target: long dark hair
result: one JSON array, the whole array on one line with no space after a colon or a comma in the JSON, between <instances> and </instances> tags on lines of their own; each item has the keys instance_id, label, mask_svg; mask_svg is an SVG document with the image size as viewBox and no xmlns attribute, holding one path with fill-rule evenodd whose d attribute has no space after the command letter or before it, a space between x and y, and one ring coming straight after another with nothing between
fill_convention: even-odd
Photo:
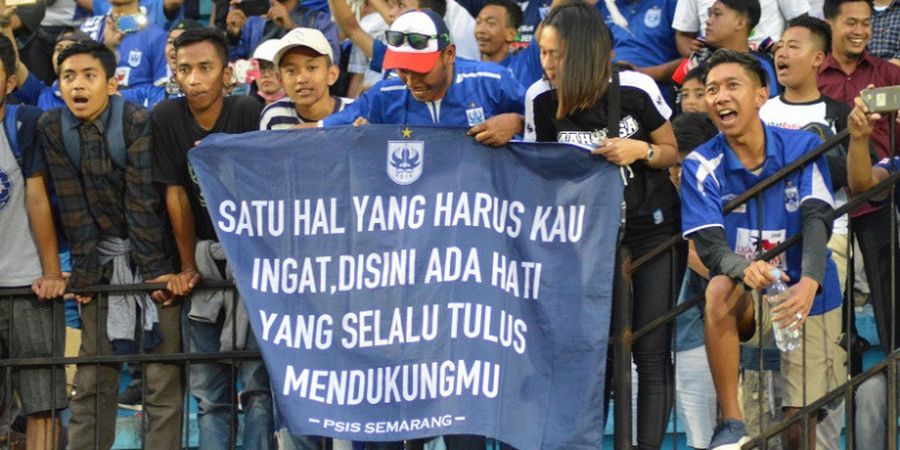
<instances>
[{"instance_id":1,"label":"long dark hair","mask_svg":"<svg viewBox=\"0 0 900 450\"><path fill-rule=\"evenodd\" d=\"M612 44L610 34L598 9L582 2L570 2L553 8L543 21L543 27L553 27L558 37L562 58L560 65L561 72L557 80L557 94L559 99L557 113L557 118L562 118L576 111L589 108L599 101L605 93L608 87L612 69L611 64L611 56Z\"/></svg>"}]
</instances>

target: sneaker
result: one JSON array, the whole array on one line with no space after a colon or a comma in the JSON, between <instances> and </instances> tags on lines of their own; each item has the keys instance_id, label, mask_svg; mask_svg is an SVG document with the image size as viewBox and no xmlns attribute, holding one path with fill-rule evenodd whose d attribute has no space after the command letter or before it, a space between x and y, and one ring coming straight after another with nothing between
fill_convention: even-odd
<instances>
[{"instance_id":1,"label":"sneaker","mask_svg":"<svg viewBox=\"0 0 900 450\"><path fill-rule=\"evenodd\" d=\"M129 385L118 397L118 406L121 408L136 411L142 411L142 396L141 387Z\"/></svg>"},{"instance_id":2,"label":"sneaker","mask_svg":"<svg viewBox=\"0 0 900 450\"><path fill-rule=\"evenodd\" d=\"M736 419L718 420L709 447L710 450L739 450L743 444L749 442L749 438L747 435L744 422Z\"/></svg>"}]
</instances>

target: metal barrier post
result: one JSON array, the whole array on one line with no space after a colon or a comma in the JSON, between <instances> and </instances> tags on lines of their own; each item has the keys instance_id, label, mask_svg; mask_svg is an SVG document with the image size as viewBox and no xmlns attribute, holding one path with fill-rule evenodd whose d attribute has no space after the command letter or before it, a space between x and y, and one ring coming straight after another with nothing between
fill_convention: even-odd
<instances>
[{"instance_id":1,"label":"metal barrier post","mask_svg":"<svg viewBox=\"0 0 900 450\"><path fill-rule=\"evenodd\" d=\"M613 351L614 419L616 425L614 435L614 447L618 449L632 448L632 436L631 363L632 333L631 318L632 314L629 296L630 275L624 272L624 263L628 257L626 250L621 247L616 251L616 261L613 288L613 315L615 319L611 325L612 329Z\"/></svg>"}]
</instances>

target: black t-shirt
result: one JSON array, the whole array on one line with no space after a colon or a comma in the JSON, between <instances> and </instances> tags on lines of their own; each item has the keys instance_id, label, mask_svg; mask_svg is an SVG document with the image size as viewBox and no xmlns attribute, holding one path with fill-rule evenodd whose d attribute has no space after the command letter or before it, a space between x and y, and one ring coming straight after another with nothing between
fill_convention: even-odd
<instances>
[{"instance_id":1,"label":"black t-shirt","mask_svg":"<svg viewBox=\"0 0 900 450\"><path fill-rule=\"evenodd\" d=\"M679 227L677 192L669 179L667 170L651 168L642 160L629 165L634 175L632 179L627 168L623 170L627 180L625 191L626 211L626 225L624 241L637 252L636 247L645 250L677 232ZM590 108L573 113L562 119L555 118L558 102L557 90L546 91L536 96L533 103L534 124L536 140L540 142L560 142L576 144L594 150L607 136L607 95ZM664 100L654 81L645 75L629 71L620 72L621 100L619 137L650 142L650 133L663 125L671 114L671 110Z\"/></svg>"},{"instance_id":2,"label":"black t-shirt","mask_svg":"<svg viewBox=\"0 0 900 450\"><path fill-rule=\"evenodd\" d=\"M237 96L225 97L220 116L211 130L204 130L195 121L184 98L178 98L165 100L156 105L151 114L153 129L154 161L154 181L161 184L183 186L187 191L190 204L195 219L196 235L198 240L216 240L216 234L196 177L188 162L187 152L194 147L194 143L213 133L223 133L236 134L257 130L262 106L258 101L251 97Z\"/></svg>"}]
</instances>

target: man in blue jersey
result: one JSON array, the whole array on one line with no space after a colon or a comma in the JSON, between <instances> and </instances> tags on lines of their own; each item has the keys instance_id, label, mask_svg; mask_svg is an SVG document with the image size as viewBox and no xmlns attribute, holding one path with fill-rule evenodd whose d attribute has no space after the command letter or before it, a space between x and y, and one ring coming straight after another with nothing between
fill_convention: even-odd
<instances>
[{"instance_id":1,"label":"man in blue jersey","mask_svg":"<svg viewBox=\"0 0 900 450\"><path fill-rule=\"evenodd\" d=\"M397 18L386 33L388 48L384 62L384 68L397 70L398 77L379 82L342 111L324 119L322 126L373 123L391 123L415 125L434 125L469 128L469 134L486 145L502 146L515 135L521 133L524 89L507 70L499 66L456 59L455 47L451 41L447 27L439 15L429 10L416 10L405 13Z\"/></svg>"},{"instance_id":2,"label":"man in blue jersey","mask_svg":"<svg viewBox=\"0 0 900 450\"><path fill-rule=\"evenodd\" d=\"M716 138L699 147L685 159L682 168L682 221L684 237L694 240L698 254L712 276L706 292L705 325L706 346L721 413L709 449L738 448L748 440L737 394L740 340L755 339L758 346L764 337L755 335L754 298L746 290L759 291L775 282L774 268L782 271L782 280L791 285L789 298L758 319L765 323L769 317L781 327L801 327L809 315L840 314L841 299L835 266L826 247L832 226L833 200L829 185L830 176L826 159L820 158L762 192L760 196L726 214L723 205L816 147L821 142L815 134L766 126L759 118L759 111L768 97L765 72L756 58L748 54L731 50L719 50L709 59L705 81L708 114L721 132ZM790 237L803 233L802 246L796 245L769 261L753 260ZM803 364L795 365L785 351L782 355L782 373L787 383L802 382ZM813 364L813 359L833 356L815 350L823 344L806 340L807 364ZM810 422L810 445L815 446L815 417ZM771 342L771 330L764 333ZM787 432L799 430L798 425Z\"/></svg>"},{"instance_id":3,"label":"man in blue jersey","mask_svg":"<svg viewBox=\"0 0 900 450\"><path fill-rule=\"evenodd\" d=\"M103 43L119 55L115 75L120 86L132 88L145 84L162 84L168 79L167 62L165 51L167 35L163 29L153 23L149 23L137 0L112 0L110 12L103 15L96 15L88 19L82 24L81 29L93 39Z\"/></svg>"}]
</instances>

